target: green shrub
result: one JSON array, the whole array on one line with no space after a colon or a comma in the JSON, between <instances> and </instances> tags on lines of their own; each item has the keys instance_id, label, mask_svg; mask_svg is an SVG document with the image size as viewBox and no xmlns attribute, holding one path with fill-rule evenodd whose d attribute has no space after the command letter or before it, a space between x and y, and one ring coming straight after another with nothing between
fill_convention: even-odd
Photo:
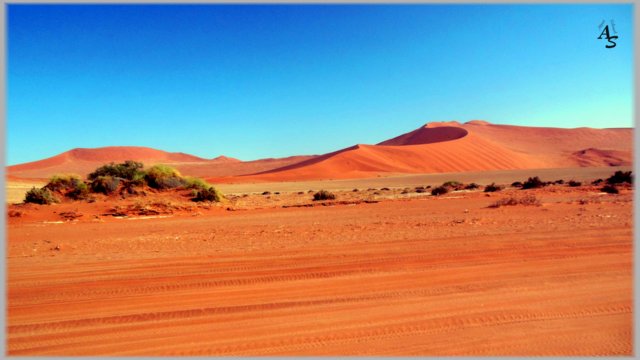
<instances>
[{"instance_id":1,"label":"green shrub","mask_svg":"<svg viewBox=\"0 0 640 360\"><path fill-rule=\"evenodd\" d=\"M545 183L540 180L538 176L534 177L529 177L528 180L523 183L522 188L523 189L541 188L541 187L545 186Z\"/></svg>"},{"instance_id":2,"label":"green shrub","mask_svg":"<svg viewBox=\"0 0 640 360\"><path fill-rule=\"evenodd\" d=\"M204 179L193 177L187 177L183 178L183 180L184 185L183 186L187 189L207 189L212 186L212 185L203 180Z\"/></svg>"},{"instance_id":3,"label":"green shrub","mask_svg":"<svg viewBox=\"0 0 640 360\"><path fill-rule=\"evenodd\" d=\"M334 194L325 190L320 190L313 195L313 199L314 201L323 200L333 200L337 197Z\"/></svg>"},{"instance_id":4,"label":"green shrub","mask_svg":"<svg viewBox=\"0 0 640 360\"><path fill-rule=\"evenodd\" d=\"M431 191L431 193L432 195L437 196L448 193L449 191L448 187L443 186L439 186L435 188Z\"/></svg>"},{"instance_id":5,"label":"green shrub","mask_svg":"<svg viewBox=\"0 0 640 360\"><path fill-rule=\"evenodd\" d=\"M493 183L489 185L488 185L484 188L484 192L486 193L491 192L501 191L502 189L502 187Z\"/></svg>"},{"instance_id":6,"label":"green shrub","mask_svg":"<svg viewBox=\"0 0 640 360\"><path fill-rule=\"evenodd\" d=\"M40 188L32 187L25 195L24 203L46 204L57 203L58 201L50 190L46 188Z\"/></svg>"},{"instance_id":7,"label":"green shrub","mask_svg":"<svg viewBox=\"0 0 640 360\"><path fill-rule=\"evenodd\" d=\"M108 195L114 192L118 187L120 185L121 179L116 177L110 176L98 176L91 182L90 187L92 192L98 193L102 193Z\"/></svg>"},{"instance_id":8,"label":"green shrub","mask_svg":"<svg viewBox=\"0 0 640 360\"><path fill-rule=\"evenodd\" d=\"M93 180L101 176L108 176L130 180L141 179L144 177L144 172L142 171L143 165L142 163L130 160L128 160L123 163L117 164L112 162L108 164L102 166L96 169L95 171L88 175L88 180Z\"/></svg>"},{"instance_id":9,"label":"green shrub","mask_svg":"<svg viewBox=\"0 0 640 360\"><path fill-rule=\"evenodd\" d=\"M606 185L600 189L603 192L613 194L618 194L619 192L619 190L613 185Z\"/></svg>"},{"instance_id":10,"label":"green shrub","mask_svg":"<svg viewBox=\"0 0 640 360\"><path fill-rule=\"evenodd\" d=\"M45 187L45 188L51 191L58 192L62 192L67 190L71 190L75 189L78 185L83 183L79 176L73 175L53 175Z\"/></svg>"},{"instance_id":11,"label":"green shrub","mask_svg":"<svg viewBox=\"0 0 640 360\"><path fill-rule=\"evenodd\" d=\"M217 191L214 187L210 186L203 188L197 188L193 190L193 196L192 201L200 202L204 201L215 202L220 202L223 197L221 193Z\"/></svg>"},{"instance_id":12,"label":"green shrub","mask_svg":"<svg viewBox=\"0 0 640 360\"><path fill-rule=\"evenodd\" d=\"M144 178L149 186L156 189L165 189L181 187L185 184L179 172L175 169L171 167L164 165L156 165L147 170Z\"/></svg>"},{"instance_id":13,"label":"green shrub","mask_svg":"<svg viewBox=\"0 0 640 360\"><path fill-rule=\"evenodd\" d=\"M626 172L620 171L616 171L612 176L606 179L606 183L610 185L623 183L627 183L632 184L632 172L630 171Z\"/></svg>"},{"instance_id":14,"label":"green shrub","mask_svg":"<svg viewBox=\"0 0 640 360\"><path fill-rule=\"evenodd\" d=\"M89 187L84 182L80 182L70 191L64 195L68 197L75 200L80 200L87 199L89 195Z\"/></svg>"}]
</instances>

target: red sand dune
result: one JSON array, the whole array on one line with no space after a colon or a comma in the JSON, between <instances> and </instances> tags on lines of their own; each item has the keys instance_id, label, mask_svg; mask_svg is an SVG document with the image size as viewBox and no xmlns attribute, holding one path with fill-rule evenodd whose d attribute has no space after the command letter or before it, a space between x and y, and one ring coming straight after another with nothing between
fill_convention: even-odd
<instances>
[{"instance_id":1,"label":"red sand dune","mask_svg":"<svg viewBox=\"0 0 640 360\"><path fill-rule=\"evenodd\" d=\"M310 156L301 156L278 159L267 159L245 162L231 157L219 156L210 160L183 153L172 153L145 147L125 146L115 146L90 149L79 148L42 160L7 167L9 179L17 181L27 179L46 179L55 174L71 174L86 175L98 167L109 162L121 162L127 160L141 161L146 165L152 165L161 163L173 165L185 175L198 176L225 176L260 172L308 159Z\"/></svg>"},{"instance_id":2,"label":"red sand dune","mask_svg":"<svg viewBox=\"0 0 640 360\"><path fill-rule=\"evenodd\" d=\"M582 128L572 129L494 125L485 121L476 120L463 124L452 122L430 123L413 131L375 145L358 145L331 153L303 162L241 178L243 180L286 181L320 179L336 179L369 177L384 174L409 173L433 173L511 169L630 165L632 157L632 129L600 129Z\"/></svg>"},{"instance_id":3,"label":"red sand dune","mask_svg":"<svg viewBox=\"0 0 640 360\"><path fill-rule=\"evenodd\" d=\"M278 159L264 159L246 162L222 156L209 160L182 153L171 153L143 147L110 147L94 149L76 149L44 160L8 167L8 175L19 178L46 178L56 173L74 173L85 175L105 162L131 160L143 161L146 165L165 163L172 165L186 175L202 177L214 182L253 182L359 178L411 173L434 173L537 168L555 168L632 165L632 128L614 129L528 127L492 124L481 120L474 120L463 124L454 121L429 123L415 130L374 145L361 144L319 156L296 156Z\"/></svg>"}]
</instances>

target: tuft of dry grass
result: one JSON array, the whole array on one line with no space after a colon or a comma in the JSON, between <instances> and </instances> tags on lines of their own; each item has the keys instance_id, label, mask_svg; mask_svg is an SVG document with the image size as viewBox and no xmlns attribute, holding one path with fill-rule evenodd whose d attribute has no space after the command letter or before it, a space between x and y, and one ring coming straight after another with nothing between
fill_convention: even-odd
<instances>
[{"instance_id":1,"label":"tuft of dry grass","mask_svg":"<svg viewBox=\"0 0 640 360\"><path fill-rule=\"evenodd\" d=\"M540 206L542 202L538 198L532 195L528 195L520 198L516 197L503 198L488 206L491 208L498 208L502 206L514 206L518 205L531 206Z\"/></svg>"}]
</instances>

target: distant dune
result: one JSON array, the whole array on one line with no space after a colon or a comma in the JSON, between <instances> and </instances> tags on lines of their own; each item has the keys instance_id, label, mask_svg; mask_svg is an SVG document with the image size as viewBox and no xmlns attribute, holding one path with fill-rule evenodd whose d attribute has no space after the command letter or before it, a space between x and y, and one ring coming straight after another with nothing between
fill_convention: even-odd
<instances>
[{"instance_id":1,"label":"distant dune","mask_svg":"<svg viewBox=\"0 0 640 360\"><path fill-rule=\"evenodd\" d=\"M253 175L242 177L244 181L286 181L320 179L338 179L370 177L403 173L433 173L540 168L557 168L595 166L611 166L632 165L632 129L602 129L580 128L573 129L495 125L479 119L462 124L454 121L429 123L415 130L375 145L358 145L295 164Z\"/></svg>"},{"instance_id":2,"label":"distant dune","mask_svg":"<svg viewBox=\"0 0 640 360\"><path fill-rule=\"evenodd\" d=\"M401 174L434 173L516 169L621 166L632 165L632 128L613 129L529 127L491 124L481 120L474 120L463 124L454 121L429 123L417 129L374 145L360 144L319 156L295 156L277 159L271 158L244 162L237 159L222 156L212 159L206 159L183 153L171 153L144 147L120 146L91 149L75 149L43 160L7 167L8 175L13 179L44 179L56 173L73 173L85 175L102 164L112 161L137 160L149 165L163 163L172 165L186 175L203 177L215 182L254 182L362 178Z\"/></svg>"}]
</instances>

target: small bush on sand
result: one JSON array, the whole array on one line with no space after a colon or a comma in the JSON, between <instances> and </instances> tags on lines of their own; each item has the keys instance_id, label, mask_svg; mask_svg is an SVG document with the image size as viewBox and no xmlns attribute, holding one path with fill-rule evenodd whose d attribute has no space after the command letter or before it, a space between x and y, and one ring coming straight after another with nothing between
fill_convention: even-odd
<instances>
[{"instance_id":1,"label":"small bush on sand","mask_svg":"<svg viewBox=\"0 0 640 360\"><path fill-rule=\"evenodd\" d=\"M123 163L117 164L112 162L108 164L102 166L96 169L95 171L88 175L88 180L93 180L101 176L108 176L120 178L129 180L140 179L145 176L143 170L142 172L143 165L142 163L130 160L128 160Z\"/></svg>"},{"instance_id":2,"label":"small bush on sand","mask_svg":"<svg viewBox=\"0 0 640 360\"><path fill-rule=\"evenodd\" d=\"M560 179L555 181L554 180L553 184L560 184L560 185L564 184L564 180L563 179Z\"/></svg>"},{"instance_id":3,"label":"small bush on sand","mask_svg":"<svg viewBox=\"0 0 640 360\"><path fill-rule=\"evenodd\" d=\"M355 188L351 191L354 192L359 192L359 189Z\"/></svg>"},{"instance_id":4,"label":"small bush on sand","mask_svg":"<svg viewBox=\"0 0 640 360\"><path fill-rule=\"evenodd\" d=\"M383 191L389 191L390 189L386 187L384 187L379 190Z\"/></svg>"},{"instance_id":5,"label":"small bush on sand","mask_svg":"<svg viewBox=\"0 0 640 360\"><path fill-rule=\"evenodd\" d=\"M80 182L70 191L64 195L68 197L75 200L83 200L88 198L89 196L89 188L86 183L82 182Z\"/></svg>"},{"instance_id":6,"label":"small bush on sand","mask_svg":"<svg viewBox=\"0 0 640 360\"><path fill-rule=\"evenodd\" d=\"M606 185L600 189L603 192L611 194L618 194L619 192L619 190L613 185Z\"/></svg>"},{"instance_id":7,"label":"small bush on sand","mask_svg":"<svg viewBox=\"0 0 640 360\"><path fill-rule=\"evenodd\" d=\"M425 193L427 190L423 188L419 188L414 191L417 193Z\"/></svg>"},{"instance_id":8,"label":"small bush on sand","mask_svg":"<svg viewBox=\"0 0 640 360\"><path fill-rule=\"evenodd\" d=\"M616 171L612 176L606 179L606 183L610 185L616 184L627 183L632 184L633 179L632 178L632 172L630 171L626 172L620 171Z\"/></svg>"},{"instance_id":9,"label":"small bush on sand","mask_svg":"<svg viewBox=\"0 0 640 360\"><path fill-rule=\"evenodd\" d=\"M457 188L463 185L461 182L455 181L447 181L442 184L443 187L453 188Z\"/></svg>"},{"instance_id":10,"label":"small bush on sand","mask_svg":"<svg viewBox=\"0 0 640 360\"><path fill-rule=\"evenodd\" d=\"M498 185L494 184L496 183L491 183L484 188L484 192L486 193L491 192L501 191L502 189L502 187Z\"/></svg>"},{"instance_id":11,"label":"small bush on sand","mask_svg":"<svg viewBox=\"0 0 640 360\"><path fill-rule=\"evenodd\" d=\"M192 200L198 202L206 201L213 202L220 202L223 197L221 193L214 188L211 186L207 188L201 188L193 190L194 194Z\"/></svg>"},{"instance_id":12,"label":"small bush on sand","mask_svg":"<svg viewBox=\"0 0 640 360\"><path fill-rule=\"evenodd\" d=\"M511 184L512 187L521 188L523 186L522 182L518 181L516 181Z\"/></svg>"},{"instance_id":13,"label":"small bush on sand","mask_svg":"<svg viewBox=\"0 0 640 360\"><path fill-rule=\"evenodd\" d=\"M529 177L528 180L523 183L522 189L527 189L540 188L546 185L545 184L545 183L541 181L539 177L537 176L535 177Z\"/></svg>"},{"instance_id":14,"label":"small bush on sand","mask_svg":"<svg viewBox=\"0 0 640 360\"><path fill-rule=\"evenodd\" d=\"M50 190L46 188L38 188L34 187L28 191L25 196L24 203L47 204L57 203L58 201Z\"/></svg>"},{"instance_id":15,"label":"small bush on sand","mask_svg":"<svg viewBox=\"0 0 640 360\"><path fill-rule=\"evenodd\" d=\"M193 177L186 177L184 178L183 179L183 184L184 188L189 189L207 189L212 186L212 185L203 180L204 179Z\"/></svg>"},{"instance_id":16,"label":"small bush on sand","mask_svg":"<svg viewBox=\"0 0 640 360\"><path fill-rule=\"evenodd\" d=\"M593 183L590 184L595 185L596 185L596 186L601 184L601 183L605 181L602 179L597 179L591 182Z\"/></svg>"},{"instance_id":17,"label":"small bush on sand","mask_svg":"<svg viewBox=\"0 0 640 360\"><path fill-rule=\"evenodd\" d=\"M144 178L149 186L156 189L166 189L175 188L179 187L184 186L184 182L182 178L180 173L175 169L171 167L164 165L156 165L147 170Z\"/></svg>"},{"instance_id":18,"label":"small bush on sand","mask_svg":"<svg viewBox=\"0 0 640 360\"><path fill-rule=\"evenodd\" d=\"M431 191L431 193L432 195L437 196L445 194L449 192L449 191L448 187L443 186L439 186L435 188Z\"/></svg>"},{"instance_id":19,"label":"small bush on sand","mask_svg":"<svg viewBox=\"0 0 640 360\"><path fill-rule=\"evenodd\" d=\"M323 200L333 200L337 197L334 194L325 190L321 190L319 191L313 195L313 199L314 201Z\"/></svg>"},{"instance_id":20,"label":"small bush on sand","mask_svg":"<svg viewBox=\"0 0 640 360\"><path fill-rule=\"evenodd\" d=\"M74 189L79 184L84 182L78 176L72 175L53 175L45 187L49 190L56 192L61 192Z\"/></svg>"},{"instance_id":21,"label":"small bush on sand","mask_svg":"<svg viewBox=\"0 0 640 360\"><path fill-rule=\"evenodd\" d=\"M117 190L117 189L120 184L121 179L116 177L108 176L98 176L91 182L90 187L92 192L97 193L102 193L108 195L112 193Z\"/></svg>"},{"instance_id":22,"label":"small bush on sand","mask_svg":"<svg viewBox=\"0 0 640 360\"><path fill-rule=\"evenodd\" d=\"M540 200L532 195L526 196L521 198L511 197L507 198L503 198L488 206L491 208L497 208L503 206L513 206L517 205L534 206L540 206L541 204Z\"/></svg>"},{"instance_id":23,"label":"small bush on sand","mask_svg":"<svg viewBox=\"0 0 640 360\"><path fill-rule=\"evenodd\" d=\"M265 191L261 194L264 195L269 195L272 193L269 191Z\"/></svg>"},{"instance_id":24,"label":"small bush on sand","mask_svg":"<svg viewBox=\"0 0 640 360\"><path fill-rule=\"evenodd\" d=\"M469 190L478 189L479 187L479 185L475 183L471 183L467 185L466 185L464 189Z\"/></svg>"},{"instance_id":25,"label":"small bush on sand","mask_svg":"<svg viewBox=\"0 0 640 360\"><path fill-rule=\"evenodd\" d=\"M577 187L582 185L582 183L574 180L570 180L567 184L569 185L567 186L573 187Z\"/></svg>"}]
</instances>

